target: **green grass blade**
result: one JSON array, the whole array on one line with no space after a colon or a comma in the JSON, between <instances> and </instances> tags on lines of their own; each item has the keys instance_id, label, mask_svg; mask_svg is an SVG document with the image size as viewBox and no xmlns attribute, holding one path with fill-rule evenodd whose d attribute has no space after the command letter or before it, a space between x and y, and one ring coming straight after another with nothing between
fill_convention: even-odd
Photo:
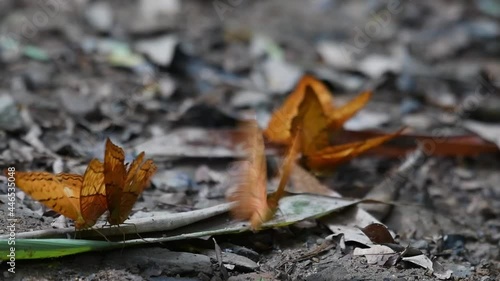
<instances>
[{"instance_id":1,"label":"green grass blade","mask_svg":"<svg viewBox=\"0 0 500 281\"><path fill-rule=\"evenodd\" d=\"M15 260L30 259L38 259L58 257L80 253L92 251L102 250L115 248L124 246L123 244L103 241L64 239L15 239L15 245L9 245L7 239L0 239L0 260L9 260L12 251L15 255Z\"/></svg>"}]
</instances>

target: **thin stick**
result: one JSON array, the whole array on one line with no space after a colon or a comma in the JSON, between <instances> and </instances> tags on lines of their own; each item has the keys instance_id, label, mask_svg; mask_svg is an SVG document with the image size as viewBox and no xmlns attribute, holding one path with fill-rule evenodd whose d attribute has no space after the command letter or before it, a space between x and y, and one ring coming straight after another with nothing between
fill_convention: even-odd
<instances>
[{"instance_id":1,"label":"thin stick","mask_svg":"<svg viewBox=\"0 0 500 281\"><path fill-rule=\"evenodd\" d=\"M404 162L401 164L393 175L387 177L372 189L369 193L365 195L365 198L373 199L388 202L394 200L400 187L409 180L410 174L414 172L416 168L420 167L423 162L427 158L424 152L419 148L408 155ZM358 206L367 211L378 219L381 220L389 213L391 206L378 204L362 204Z\"/></svg>"}]
</instances>

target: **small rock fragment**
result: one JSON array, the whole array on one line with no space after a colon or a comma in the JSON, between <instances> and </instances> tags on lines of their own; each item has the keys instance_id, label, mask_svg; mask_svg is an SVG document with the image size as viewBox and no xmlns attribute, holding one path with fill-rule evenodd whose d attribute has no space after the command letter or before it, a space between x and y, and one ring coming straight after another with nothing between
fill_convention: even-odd
<instances>
[{"instance_id":1,"label":"small rock fragment","mask_svg":"<svg viewBox=\"0 0 500 281\"><path fill-rule=\"evenodd\" d=\"M142 41L137 42L135 46L138 51L143 53L149 57L153 62L161 66L166 66L170 65L174 55L176 44L177 46L178 41L177 37L173 35L166 35L158 38L141 40Z\"/></svg>"},{"instance_id":2,"label":"small rock fragment","mask_svg":"<svg viewBox=\"0 0 500 281\"><path fill-rule=\"evenodd\" d=\"M254 270L258 268L260 266L255 262L253 261L248 258L232 253L223 252L222 255L222 262L225 264L235 265L235 266L246 269L247 270ZM202 252L213 259L216 259L216 252L213 250L206 250Z\"/></svg>"},{"instance_id":3,"label":"small rock fragment","mask_svg":"<svg viewBox=\"0 0 500 281\"><path fill-rule=\"evenodd\" d=\"M11 96L6 94L0 94L0 130L12 131L22 129L23 125L19 110Z\"/></svg>"},{"instance_id":4,"label":"small rock fragment","mask_svg":"<svg viewBox=\"0 0 500 281\"><path fill-rule=\"evenodd\" d=\"M103 1L101 2L94 2L89 4L85 13L86 20L93 28L100 32L109 32L112 27L113 23L113 14L112 9L109 3Z\"/></svg>"},{"instance_id":5,"label":"small rock fragment","mask_svg":"<svg viewBox=\"0 0 500 281\"><path fill-rule=\"evenodd\" d=\"M157 202L169 205L174 205L172 206L179 205L185 203L186 196L184 192L180 192L176 193L167 193L162 195L156 200Z\"/></svg>"},{"instance_id":6,"label":"small rock fragment","mask_svg":"<svg viewBox=\"0 0 500 281\"><path fill-rule=\"evenodd\" d=\"M285 61L278 59L269 59L264 63L263 68L265 77L267 77L267 85L269 92L275 93L284 94L288 93L294 86L302 75L303 73L301 69L296 66L289 63Z\"/></svg>"},{"instance_id":7,"label":"small rock fragment","mask_svg":"<svg viewBox=\"0 0 500 281\"><path fill-rule=\"evenodd\" d=\"M108 266L119 269L124 267L133 273L138 273L148 279L153 276L165 275L169 276L195 272L200 273L213 274L210 258L204 255L181 252L175 252L160 248L148 248L146 249L125 249L114 251L108 254L106 259Z\"/></svg>"}]
</instances>

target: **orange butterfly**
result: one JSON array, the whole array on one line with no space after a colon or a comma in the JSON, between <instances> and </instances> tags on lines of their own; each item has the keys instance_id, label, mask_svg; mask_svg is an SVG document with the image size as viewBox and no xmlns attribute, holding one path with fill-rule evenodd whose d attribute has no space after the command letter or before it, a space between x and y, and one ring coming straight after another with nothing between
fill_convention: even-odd
<instances>
[{"instance_id":1,"label":"orange butterfly","mask_svg":"<svg viewBox=\"0 0 500 281\"><path fill-rule=\"evenodd\" d=\"M34 199L39 201L46 206L63 215L75 221L75 229L81 229L88 228L94 225L99 217L107 210L104 181L103 166L101 162L94 158L88 166L83 177L81 175L62 173L56 175L46 172L16 172L15 177L15 182L18 187L29 195Z\"/></svg>"},{"instance_id":2,"label":"orange butterfly","mask_svg":"<svg viewBox=\"0 0 500 281\"><path fill-rule=\"evenodd\" d=\"M286 185L298 153L298 138L295 138L283 163L280 182L276 191L267 197L267 178L266 163L263 138L262 133L255 121L250 121L242 126L244 139L246 142L245 150L247 155L246 160L239 164L234 172L232 180L235 181L236 189L234 193L228 199L237 203L231 211L235 218L245 220L249 220L252 230L258 230L263 223L271 219L274 215L277 209L279 200L284 196L284 190Z\"/></svg>"},{"instance_id":3,"label":"orange butterfly","mask_svg":"<svg viewBox=\"0 0 500 281\"><path fill-rule=\"evenodd\" d=\"M364 107L371 97L372 93L368 91L362 93L353 100L341 107L335 107L332 95L325 85L311 75L304 75L280 108L274 112L266 130L263 132L267 139L274 143L289 144L293 138L293 120L306 112L300 110L303 105L305 98L315 94L318 104L316 104L314 110L318 110L317 114L322 114L321 119L316 120L324 123L322 128L333 130L341 129L344 123ZM307 124L308 126L313 124Z\"/></svg>"},{"instance_id":4,"label":"orange butterfly","mask_svg":"<svg viewBox=\"0 0 500 281\"><path fill-rule=\"evenodd\" d=\"M368 150L385 142L400 134L402 130L386 135L357 142L334 146L330 146L331 132L340 130L343 124L365 106L371 96L371 92L364 92L344 106L337 108L333 106L331 95L325 86L319 81L310 76L305 75L301 80L296 88L284 103L282 107L274 113L264 134L272 142L284 144L290 144L297 126L304 128L299 131L301 147L301 151L309 168L316 170L321 170L349 160Z\"/></svg>"},{"instance_id":5,"label":"orange butterfly","mask_svg":"<svg viewBox=\"0 0 500 281\"><path fill-rule=\"evenodd\" d=\"M106 193L106 197L109 213L108 222L112 225L122 224L127 218L139 196L150 183L150 179L156 171L157 167L151 159L146 160L143 164L144 152L141 152L135 160L126 168L124 162L124 153L123 149L113 144L109 139L106 140L104 164L104 180Z\"/></svg>"}]
</instances>

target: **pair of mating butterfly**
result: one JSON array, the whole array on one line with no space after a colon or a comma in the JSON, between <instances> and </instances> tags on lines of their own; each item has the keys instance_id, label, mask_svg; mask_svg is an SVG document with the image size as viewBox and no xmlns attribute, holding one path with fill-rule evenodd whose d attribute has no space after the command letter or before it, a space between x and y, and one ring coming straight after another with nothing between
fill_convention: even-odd
<instances>
[{"instance_id":1,"label":"pair of mating butterfly","mask_svg":"<svg viewBox=\"0 0 500 281\"><path fill-rule=\"evenodd\" d=\"M306 75L300 81L295 89L287 98L283 104L273 115L266 130L261 132L254 120L243 124L244 139L247 143L246 150L247 160L237 167L235 175L236 189L229 199L236 202L235 206L232 210L234 216L240 219L249 220L252 229L257 230L265 222L272 218L277 209L278 203L285 193L285 187L297 157L300 152L307 167L318 172L327 170L391 139L401 133L402 130L389 134L361 141L338 145L330 145L330 140L332 133L340 130L345 122L365 106L371 96L371 92L364 92L344 106L338 107L333 106L333 97L325 85L313 77ZM281 169L281 177L277 190L268 197L267 192L267 179L264 142L263 135L271 142L287 146L288 150Z\"/></svg>"},{"instance_id":2,"label":"pair of mating butterfly","mask_svg":"<svg viewBox=\"0 0 500 281\"><path fill-rule=\"evenodd\" d=\"M141 152L133 162L126 167L124 163L125 158L123 149L112 143L108 137L106 141L104 163L96 159L91 160L83 176L75 174L69 174L65 173L55 174L44 172L15 172L15 182L17 186L36 200L57 212L75 221L75 229L84 229L93 226L104 212L109 209L108 222L112 225L122 224L127 218L138 197L149 184L152 176L156 171L156 166L150 158L144 162L145 153Z\"/></svg>"}]
</instances>

